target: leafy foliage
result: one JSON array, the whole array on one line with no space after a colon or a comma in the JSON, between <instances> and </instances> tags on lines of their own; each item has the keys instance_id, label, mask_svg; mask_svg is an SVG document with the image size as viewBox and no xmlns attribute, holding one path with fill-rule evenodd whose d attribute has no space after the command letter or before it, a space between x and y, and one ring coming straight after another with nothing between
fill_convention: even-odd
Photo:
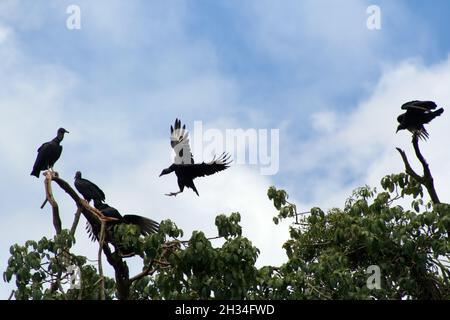
<instances>
[{"instance_id":1,"label":"leafy foliage","mask_svg":"<svg viewBox=\"0 0 450 320\"><path fill-rule=\"evenodd\" d=\"M346 202L343 209L334 208L326 212L319 208L312 208L308 214L298 217L296 205L289 202L287 192L271 187L267 192L279 214L273 219L276 224L285 219L297 219L290 227L290 238L284 245L287 257L286 263L277 267L272 266L256 267L259 251L242 233L240 213L217 216L215 222L219 236L209 240L202 231L194 231L188 241L178 240L184 234L171 220L161 221L160 232L141 238L137 229L129 224L116 226L114 232L115 241L123 248L132 248L135 254L142 258L143 265L142 274L130 278L129 299L450 299L449 251L450 205L425 203L421 184L404 173L385 176L381 182L382 192L366 186L355 190ZM74 255L71 250L75 240L66 229L51 240L27 241L24 246L13 245L4 280L8 282L15 278L17 288L14 297L18 299L98 299L100 277L95 266L89 263L85 257ZM367 287L368 270L371 265L380 266L382 282L380 290ZM70 277L68 268L72 264L81 269L81 288L64 290ZM105 299L118 299L117 284L113 279L105 278ZM404 208L396 202L404 203L411 200L411 208Z\"/></svg>"},{"instance_id":2,"label":"leafy foliage","mask_svg":"<svg viewBox=\"0 0 450 320\"><path fill-rule=\"evenodd\" d=\"M3 276L5 281L10 282L13 276L15 276L17 289L14 294L16 299L31 299L35 300L48 299L99 299L99 286L98 288L99 277L96 270L93 266L86 264L86 258L82 256L77 256L70 253L70 249L76 240L70 234L68 230L63 230L62 233L49 240L45 237L38 241L27 241L24 246L15 245L11 246L10 251L11 256L8 262L8 266ZM79 268L81 273L81 284L80 289L75 290L69 289L65 292L63 287L69 284L71 277L71 273L70 266L75 266ZM114 280L106 278L106 286L107 298L112 299L114 290Z\"/></svg>"},{"instance_id":3,"label":"leafy foliage","mask_svg":"<svg viewBox=\"0 0 450 320\"><path fill-rule=\"evenodd\" d=\"M300 226L290 227L290 239L284 245L289 261L274 272L269 272L272 279L264 293L264 298L323 299L366 299L370 298L385 299L450 299L449 262L450 243L448 239L450 212L450 205L438 204L433 207L430 202L424 205L422 187L406 174L385 176L381 183L384 191L379 193L368 187L358 188L347 201L343 210L334 208L326 214L319 208L313 208L310 215L301 218ZM272 187L268 193L279 213L277 220L292 216L292 211L287 203L287 194ZM380 267L383 282L380 290L369 290L366 284L368 276L366 272L372 264ZM398 204L394 206L394 202L406 196L412 196L411 210L407 210Z\"/></svg>"}]
</instances>

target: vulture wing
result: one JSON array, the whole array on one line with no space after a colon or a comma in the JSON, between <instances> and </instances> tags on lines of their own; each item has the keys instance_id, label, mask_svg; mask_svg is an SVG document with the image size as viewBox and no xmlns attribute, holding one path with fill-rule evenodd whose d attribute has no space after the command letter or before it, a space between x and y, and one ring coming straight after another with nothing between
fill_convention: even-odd
<instances>
[{"instance_id":1,"label":"vulture wing","mask_svg":"<svg viewBox=\"0 0 450 320\"><path fill-rule=\"evenodd\" d=\"M174 126L171 126L171 145L174 150L175 154L175 158L174 163L177 164L185 164L194 163L194 161L189 142L189 135L186 129L185 125L181 126L181 120L177 119L176 118Z\"/></svg>"}]
</instances>

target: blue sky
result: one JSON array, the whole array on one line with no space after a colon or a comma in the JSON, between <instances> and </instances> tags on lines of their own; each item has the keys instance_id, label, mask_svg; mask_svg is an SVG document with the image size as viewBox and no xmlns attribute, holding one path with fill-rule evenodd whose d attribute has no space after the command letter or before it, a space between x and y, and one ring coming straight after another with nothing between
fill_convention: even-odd
<instances>
[{"instance_id":1,"label":"blue sky","mask_svg":"<svg viewBox=\"0 0 450 320\"><path fill-rule=\"evenodd\" d=\"M12 187L0 186L4 200L0 201L0 213L6 220L0 228L12 229L22 219L31 219L36 226L16 233L4 231L0 237L0 269L4 268L10 244L52 233L48 217L38 209L43 197L42 185L29 175L37 146L53 137L59 125L71 131L64 141L64 152L57 169L69 182L77 169L106 189L110 205L160 219L172 218L188 233L198 228L214 233L215 214L241 211L250 239L262 249L261 264L283 261L283 252L267 243L267 233L276 232L275 247L286 239L287 226L273 227L270 219L275 213L265 195L268 185L284 187L303 207L340 205L352 189L366 183L376 184L384 174L401 170L392 147L409 143L407 135L395 135L395 117L400 103L414 99L437 99L440 104L448 103L445 87L450 49L448 14L450 3L444 0L435 0L430 4L423 1L268 1L174 1L100 0L40 1L0 0L0 108L2 112L0 150L4 178L12 182ZM230 128L280 129L280 172L274 176L260 176L256 167L238 166L198 184L201 197L197 199L190 191L175 199L168 199L162 194L176 189L175 177L157 178L158 173L170 162L168 127L179 116L191 129L195 120L202 120L205 127L223 130ZM372 31L366 28L366 8L373 3L381 7L382 30ZM81 30L70 31L66 27L66 9L71 3L81 7ZM430 150L445 175L446 161L441 151L430 142ZM86 254L95 253L95 246L82 238L77 249ZM71 202L63 203L69 221L73 210ZM443 121L435 126L437 131L450 127ZM14 201L28 199L19 210ZM0 283L0 294L9 291L8 287ZM382 123L374 121L377 116L390 120Z\"/></svg>"}]
</instances>

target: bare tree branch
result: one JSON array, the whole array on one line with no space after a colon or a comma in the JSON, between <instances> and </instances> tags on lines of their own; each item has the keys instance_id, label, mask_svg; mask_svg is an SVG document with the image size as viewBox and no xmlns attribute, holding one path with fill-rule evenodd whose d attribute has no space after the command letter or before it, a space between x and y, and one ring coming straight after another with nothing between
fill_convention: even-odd
<instances>
[{"instance_id":1,"label":"bare tree branch","mask_svg":"<svg viewBox=\"0 0 450 320\"><path fill-rule=\"evenodd\" d=\"M424 186L426 187L429 194L434 205L435 204L439 204L441 202L440 201L434 186L434 180L430 171L429 166L426 160L419 149L418 138L415 134L412 141L412 143L417 157L421 163L423 168L423 172Z\"/></svg>"},{"instance_id":2,"label":"bare tree branch","mask_svg":"<svg viewBox=\"0 0 450 320\"><path fill-rule=\"evenodd\" d=\"M116 221L116 218L107 217L103 215L101 211L93 207L91 207L87 201L79 197L79 196L67 182L62 179L58 177L57 173L49 171L43 173L50 175L52 180L56 183L73 199L77 206L77 208L81 208L81 212L85 215L96 218L100 223L102 220L107 221Z\"/></svg>"},{"instance_id":3,"label":"bare tree branch","mask_svg":"<svg viewBox=\"0 0 450 320\"><path fill-rule=\"evenodd\" d=\"M73 223L70 231L70 235L73 236L75 235L76 229L78 225L81 213L81 209L82 208L78 207L76 212L75 215Z\"/></svg>"},{"instance_id":4,"label":"bare tree branch","mask_svg":"<svg viewBox=\"0 0 450 320\"><path fill-rule=\"evenodd\" d=\"M146 276L154 274L154 273L160 269L159 267L169 267L170 263L169 262L156 259L153 259L149 264L147 268L140 273L130 279L130 284L131 284L136 281L141 279ZM163 250L161 255L162 259L166 257L168 252L172 252L180 248L180 244L183 244L183 242L187 243L189 241L185 241L175 240L176 241L169 242L162 245ZM213 238L209 238L212 239L217 239L222 237L215 237ZM156 263L157 267L153 267Z\"/></svg>"},{"instance_id":5,"label":"bare tree branch","mask_svg":"<svg viewBox=\"0 0 450 320\"><path fill-rule=\"evenodd\" d=\"M152 261L146 269L140 273L130 279L130 283L132 283L143 278L144 277L148 275L152 275L153 273L157 271L157 268L153 269L154 260L152 260Z\"/></svg>"},{"instance_id":6,"label":"bare tree branch","mask_svg":"<svg viewBox=\"0 0 450 320\"><path fill-rule=\"evenodd\" d=\"M106 295L102 261L101 256L103 250L109 264L114 268L115 272L117 295L118 299L125 300L129 298L131 283L152 274L161 268L166 268L170 266L168 262L156 259L142 272L130 279L128 266L122 257L117 247L113 244L115 250L112 252L105 240L106 232L105 223L109 221L115 221L118 219L104 216L101 211L89 205L87 201L79 197L77 193L66 181L60 178L56 172L48 171L44 173L46 177L46 199L55 209L59 219L59 212L56 201L54 200L51 188L51 182L53 181L71 197L77 206L77 211L70 231L72 235L75 233L79 220L80 214L84 215L88 221L94 221L93 218L101 224L101 228L99 240L98 262L100 278L100 299L104 300ZM172 251L179 247L182 241L175 241L163 245L163 258L168 251ZM57 281L54 285L55 289L59 288L59 284ZM158 267L152 268L153 264L158 264ZM216 239L222 237L215 237L209 239ZM59 220L59 226L62 225Z\"/></svg>"},{"instance_id":7,"label":"bare tree branch","mask_svg":"<svg viewBox=\"0 0 450 320\"><path fill-rule=\"evenodd\" d=\"M404 163L406 173L412 177L426 188L431 199L434 204L439 204L440 202L439 198L436 191L434 184L434 180L430 171L429 166L426 160L422 154L419 147L419 141L418 137L414 133L412 141L416 156L422 165L423 169L423 174L422 176L416 173L412 168L409 162L405 152L399 148L396 148L400 154Z\"/></svg>"},{"instance_id":8,"label":"bare tree branch","mask_svg":"<svg viewBox=\"0 0 450 320\"><path fill-rule=\"evenodd\" d=\"M103 301L105 298L105 294L103 270L101 260L102 247L109 250L108 246L104 244L105 230L105 223L108 221L114 221L118 219L104 216L102 212L90 206L86 200L80 198L78 195L68 183L59 177L57 173L49 170L49 171L44 172L45 180L46 201L43 204L41 208L48 202L51 204L53 213L53 223L57 234L60 234L62 230L62 225L59 213L59 207L53 196L51 182L53 181L59 185L74 201L77 207L77 211L70 231L70 235L74 235L78 224L81 212L88 219L95 219L101 223L100 245L99 256L99 271L101 282L100 297ZM59 289L62 290L60 279L63 272L59 272L51 287L51 290L55 291Z\"/></svg>"},{"instance_id":9,"label":"bare tree branch","mask_svg":"<svg viewBox=\"0 0 450 320\"><path fill-rule=\"evenodd\" d=\"M46 197L46 201L43 205L48 201L52 207L53 219L53 224L57 235L61 234L62 230L62 224L59 213L59 208L58 204L54 198L51 185L52 180L54 173L50 171L46 171L44 174L45 178L44 182ZM62 271L59 271L54 281L51 285L51 291L54 292L61 288L60 280L61 282Z\"/></svg>"},{"instance_id":10,"label":"bare tree branch","mask_svg":"<svg viewBox=\"0 0 450 320\"><path fill-rule=\"evenodd\" d=\"M53 223L57 236L61 233L62 229L62 225L61 220L59 214L59 209L58 205L53 196L52 187L51 188L52 175L50 171L46 171L44 174L45 178L44 182L46 194L46 200L50 203L52 207L53 217Z\"/></svg>"},{"instance_id":11,"label":"bare tree branch","mask_svg":"<svg viewBox=\"0 0 450 320\"><path fill-rule=\"evenodd\" d=\"M101 221L101 227L99 243L98 258L98 265L100 280L100 300L105 300L105 287L103 271L102 260L102 249L104 245L105 233L105 221Z\"/></svg>"},{"instance_id":12,"label":"bare tree branch","mask_svg":"<svg viewBox=\"0 0 450 320\"><path fill-rule=\"evenodd\" d=\"M405 172L412 177L417 181L422 184L423 182L423 178L414 171L409 163L408 159L405 152L401 149L400 148L396 148L400 154L403 160L405 167Z\"/></svg>"},{"instance_id":13,"label":"bare tree branch","mask_svg":"<svg viewBox=\"0 0 450 320\"><path fill-rule=\"evenodd\" d=\"M47 197L42 204L40 208L43 209L48 201Z\"/></svg>"}]
</instances>

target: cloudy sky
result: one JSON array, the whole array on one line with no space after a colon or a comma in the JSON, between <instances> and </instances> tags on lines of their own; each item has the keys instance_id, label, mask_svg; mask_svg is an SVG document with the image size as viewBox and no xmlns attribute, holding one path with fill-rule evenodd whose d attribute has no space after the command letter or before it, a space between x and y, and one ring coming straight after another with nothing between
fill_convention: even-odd
<instances>
[{"instance_id":1,"label":"cloudy sky","mask_svg":"<svg viewBox=\"0 0 450 320\"><path fill-rule=\"evenodd\" d=\"M240 211L245 233L261 251L258 265L281 264L286 259L281 245L287 238L288 224L274 226L271 219L276 213L265 193L270 185L286 189L302 211L318 205L324 209L342 205L352 189L365 184L376 186L384 174L401 172L402 164L395 150L396 145L409 151L410 136L404 132L394 135L401 103L415 99L430 99L445 107L450 105L450 40L448 36L450 3L445 0L435 0L431 5L419 0L275 1L268 0L226 1L61 0L55 1L0 0L0 164L3 169L0 187L0 273L6 268L9 245L53 235L50 208L38 209L44 198L43 180L29 176L38 145L55 137L58 126L70 130L63 143L64 151L55 169L71 183L76 170L102 187L107 196L107 202L124 213L140 214L158 220L173 219L188 238L193 230L202 230L209 236L216 236L214 221L217 214ZM163 194L178 189L175 176L158 177L161 170L171 164L168 128L178 116L192 130L195 121L202 121L204 129L215 129L225 133L229 129L279 130L279 143L271 144L279 153L279 172L274 175L262 175L258 165L238 164L224 172L196 182L200 198L189 189L174 199ZM445 112L429 129L431 139L422 146L434 173L441 200L450 199L450 150L441 146L450 134L450 121ZM76 252L95 260L97 247L86 239L83 220L77 235ZM55 195L60 205L63 225L70 226L76 207L55 187ZM366 25L367 9L373 3L381 8L381 30L369 30ZM68 30L66 8L73 4L81 8L81 30ZM0 282L0 299L7 298L13 286ZM139 271L139 263L130 259L131 270ZM196 160L207 160L197 153Z\"/></svg>"}]
</instances>

